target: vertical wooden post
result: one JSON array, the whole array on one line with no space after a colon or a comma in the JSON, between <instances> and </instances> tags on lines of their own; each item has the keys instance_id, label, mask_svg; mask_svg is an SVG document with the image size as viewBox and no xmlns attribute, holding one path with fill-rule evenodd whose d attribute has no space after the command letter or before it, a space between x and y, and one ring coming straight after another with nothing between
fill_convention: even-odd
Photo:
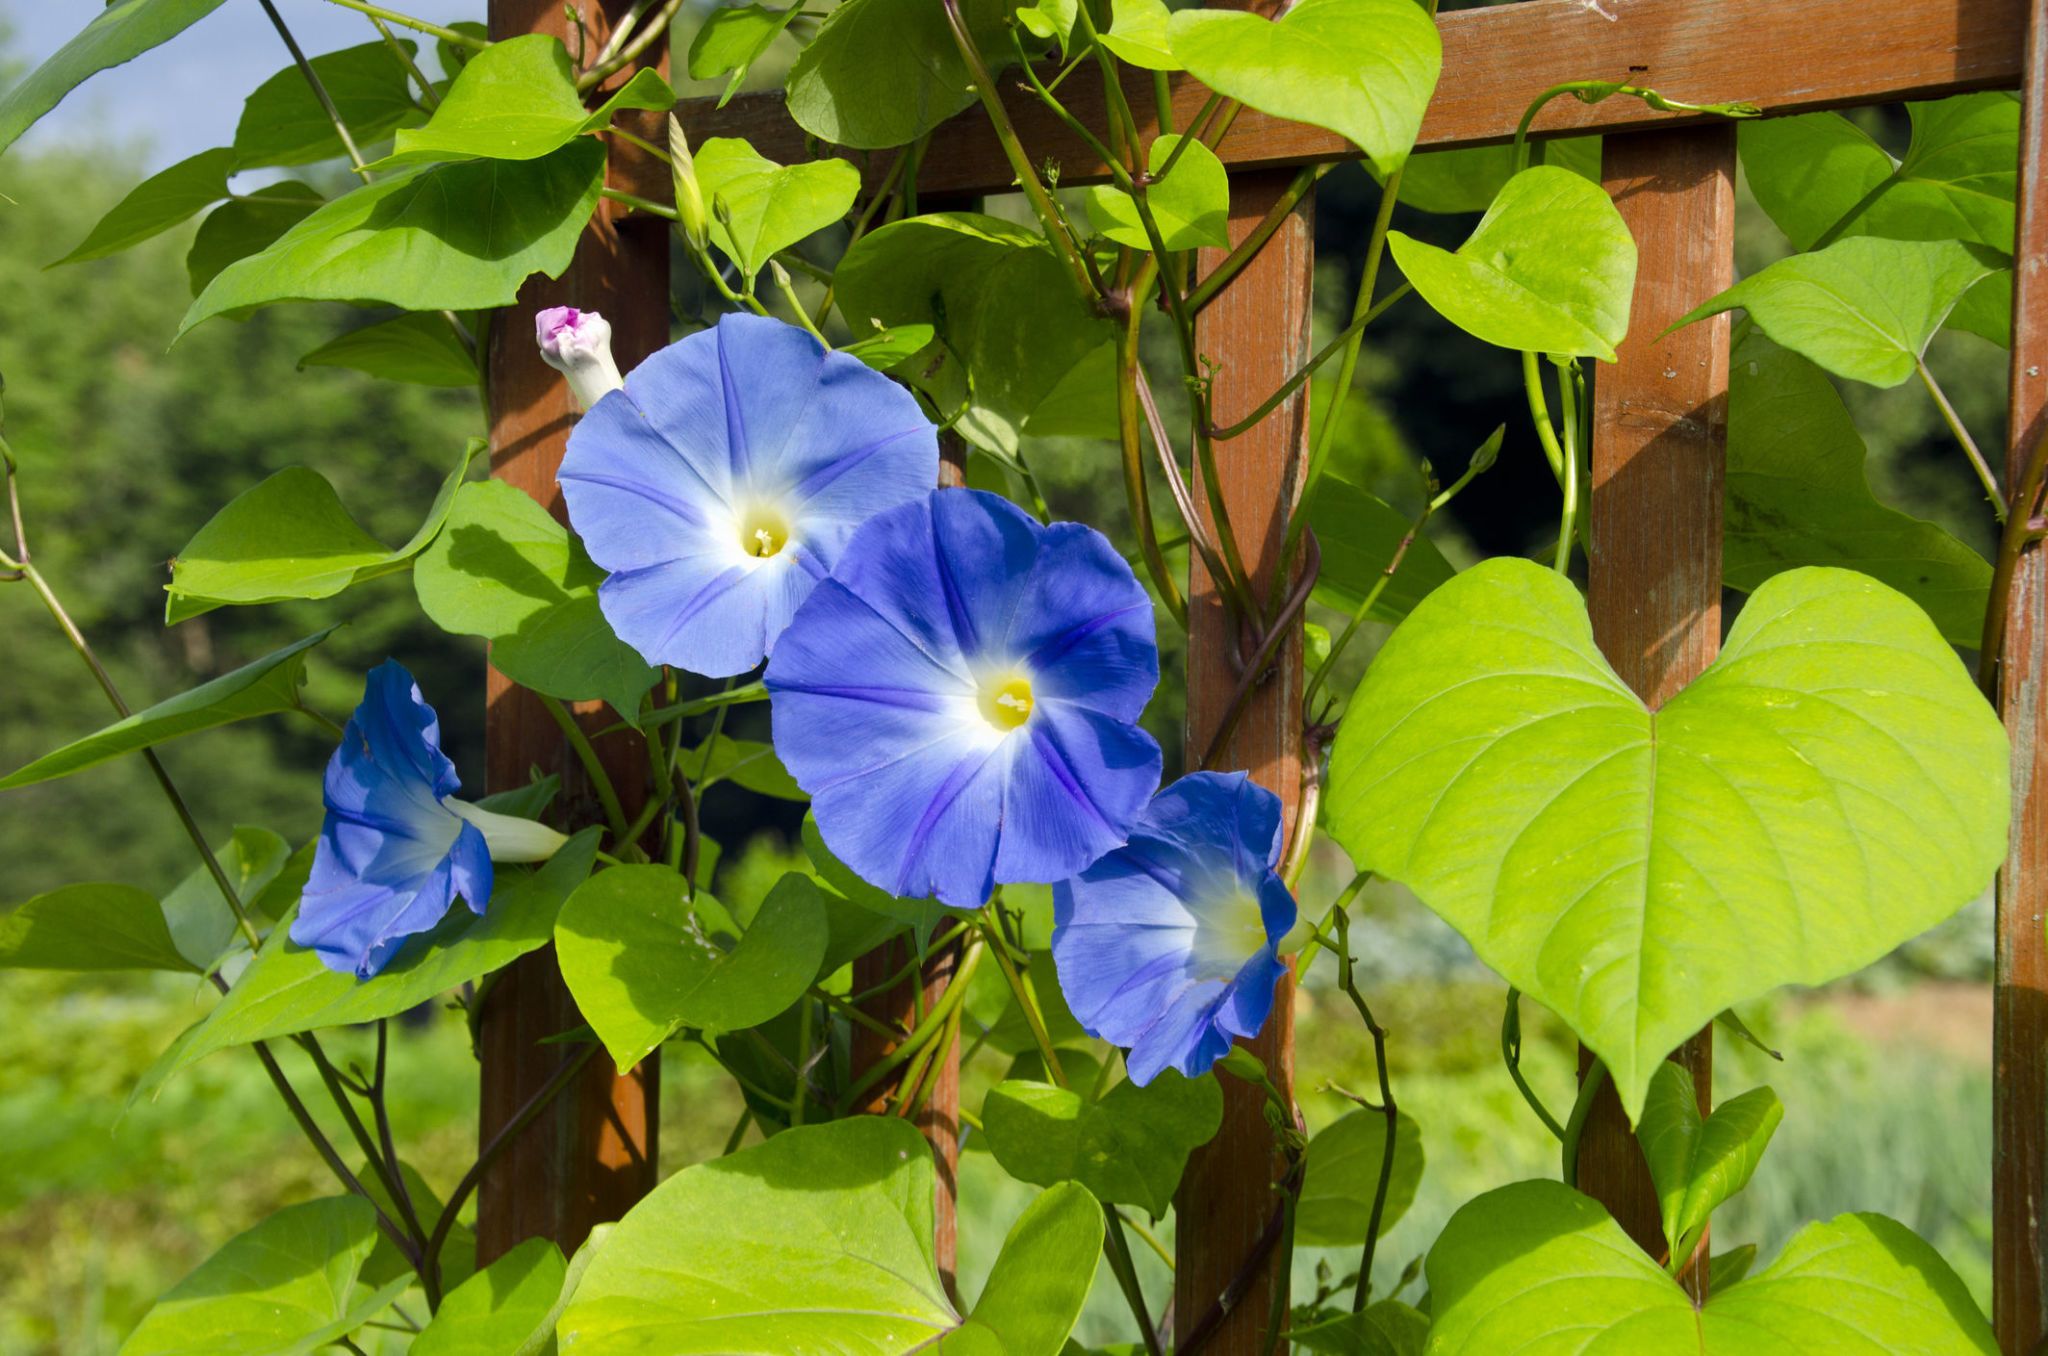
<instances>
[{"instance_id":1,"label":"vertical wooden post","mask_svg":"<svg viewBox=\"0 0 2048 1356\"><path fill-rule=\"evenodd\" d=\"M915 1123L931 1147L937 1171L935 1189L935 1235L937 1268L950 1295L956 1291L960 1047L956 1039L947 1041L935 1081ZM920 1004L926 1012L938 1001L958 970L962 949L957 942L927 955L920 973L865 1002L862 1009L879 1020L908 1029ZM882 984L909 964L916 954L908 940L898 938L854 960L854 991L863 992ZM898 1043L857 1024L852 1031L851 1066L855 1077L887 1058ZM941 434L940 486L957 488L965 485L966 444L957 434ZM901 1072L878 1083L858 1109L865 1114L887 1114L901 1083Z\"/></svg>"},{"instance_id":2,"label":"vertical wooden post","mask_svg":"<svg viewBox=\"0 0 2048 1356\"><path fill-rule=\"evenodd\" d=\"M667 224L656 218L626 220L606 201L586 232L569 269L559 281L536 277L522 288L517 302L493 316L488 348L492 473L565 516L556 476L574 418L565 381L540 360L534 337L532 315L547 306L570 305L601 312L613 326L615 354L627 370L668 341L668 269ZM479 1186L478 1211L479 1259L488 1262L528 1237L545 1236L572 1251L598 1223L617 1219L655 1184L659 1055L623 1074L600 1052L569 1087L499 1155ZM541 1043L577 1026L582 1019L561 980L551 948L531 954L501 973L485 1001L479 1032L481 1079L480 1141L487 1144L549 1080L565 1055L565 1047ZM539 699L491 669L487 681L486 784L491 791L524 784L533 765L564 776L564 802L596 818L590 789ZM494 40L536 31L566 38L574 57L578 45L558 0L490 0L489 29ZM596 740L601 760L633 813L647 778L643 747L628 735ZM588 51L594 53L630 0L583 4ZM601 703L584 703L574 713L591 731L615 722ZM666 60L664 41L651 47L648 64Z\"/></svg>"},{"instance_id":3,"label":"vertical wooden post","mask_svg":"<svg viewBox=\"0 0 2048 1356\"><path fill-rule=\"evenodd\" d=\"M2023 553L2009 593L1999 692L2000 712L2012 737L2013 815L2009 854L1998 883L1994 1029L1993 1288L1995 1327L2005 1356L2033 1356L2048 1335L2048 936L2048 794L2041 781L2048 764L2048 561L2038 546ZM2008 489L2019 484L2026 460L2048 432L2048 0L2031 0L2025 53L2007 472ZM2030 513L2031 506L2013 505L2014 513Z\"/></svg>"},{"instance_id":4,"label":"vertical wooden post","mask_svg":"<svg viewBox=\"0 0 2048 1356\"><path fill-rule=\"evenodd\" d=\"M1640 258L1629 328L1615 363L1596 372L1591 467L1589 602L1596 639L1618 672L1653 709L1701 673L1717 653L1720 639L1721 548L1730 326L1726 315L1663 335L1671 321L1733 282L1735 133L1731 124L1609 137L1604 147L1603 181L1635 238ZM1655 1256L1664 1252L1657 1199L1642 1154L1610 1083L1597 1100L1581 1141L1578 1185L1603 1202L1632 1238ZM1711 1027L1672 1056L1691 1071L1702 1108L1711 1101ZM1704 1286L1704 1268L1696 1268L1695 1291Z\"/></svg>"},{"instance_id":5,"label":"vertical wooden post","mask_svg":"<svg viewBox=\"0 0 2048 1356\"><path fill-rule=\"evenodd\" d=\"M1174 1315L1177 1340L1184 1340L1240 1272L1276 1216L1278 1158L1259 1094L1237 1079L1224 1077L1225 1114L1218 1136L1192 1156L1176 1199L1177 1233ZM1264 247L1197 319L1197 350L1220 361L1212 389L1214 420L1228 424L1248 413L1310 357L1313 265L1313 195L1295 207ZM1298 498L1308 443L1308 406L1305 387L1255 428L1230 442L1218 458L1222 495L1260 595L1286 586L1273 578L1285 523ZM1299 800L1302 675L1299 629L1279 650L1272 675L1256 688L1218 766L1245 769L1285 803L1288 833ZM1199 761L1219 726L1239 678L1238 637L1226 620L1221 596L1196 559L1191 567L1186 746L1190 767ZM1205 1348L1212 1356L1257 1356L1274 1286L1286 1286L1274 1249ZM1282 978L1267 1027L1249 1047L1262 1058L1284 1095L1292 1096L1294 981ZM1233 244L1248 235L1287 188L1293 174L1285 169L1244 174L1233 178L1230 229ZM1206 249L1201 265L1213 269L1225 252Z\"/></svg>"}]
</instances>

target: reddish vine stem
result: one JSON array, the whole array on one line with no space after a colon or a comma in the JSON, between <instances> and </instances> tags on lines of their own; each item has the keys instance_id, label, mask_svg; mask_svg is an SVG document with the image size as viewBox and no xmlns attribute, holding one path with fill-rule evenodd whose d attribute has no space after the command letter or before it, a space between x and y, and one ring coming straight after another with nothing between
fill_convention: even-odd
<instances>
[{"instance_id":1,"label":"reddish vine stem","mask_svg":"<svg viewBox=\"0 0 2048 1356\"><path fill-rule=\"evenodd\" d=\"M1229 704L1200 765L1202 770L1210 770L1222 754L1242 717L1251 692L1267 669L1290 627L1305 606L1319 574L1321 559L1319 545L1312 530L1306 534L1307 554L1300 578L1243 669Z\"/></svg>"},{"instance_id":2,"label":"reddish vine stem","mask_svg":"<svg viewBox=\"0 0 2048 1356\"><path fill-rule=\"evenodd\" d=\"M2042 521L2044 481L2048 481L2048 434L2035 443L2020 481L2015 487L2003 527L1990 588L1981 641L1978 668L1979 688L1996 703L2011 593L2020 557L2029 545L2040 541L2048 530L2048 522Z\"/></svg>"},{"instance_id":3,"label":"reddish vine stem","mask_svg":"<svg viewBox=\"0 0 2048 1356\"><path fill-rule=\"evenodd\" d=\"M1247 1252L1227 1286L1205 1310L1185 1339L1176 1347L1174 1356L1195 1356L1212 1338L1262 1272L1267 1259L1279 1242L1286 1227L1287 1208L1284 1202L1275 1207L1261 1233ZM1305 1159L1298 1156L1276 1189L1289 1195L1299 1190Z\"/></svg>"}]
</instances>

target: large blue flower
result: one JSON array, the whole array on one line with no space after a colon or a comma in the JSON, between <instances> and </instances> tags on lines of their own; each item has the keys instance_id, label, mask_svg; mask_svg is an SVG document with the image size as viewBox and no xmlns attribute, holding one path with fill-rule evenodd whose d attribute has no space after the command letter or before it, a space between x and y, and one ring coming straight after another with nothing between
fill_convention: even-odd
<instances>
[{"instance_id":1,"label":"large blue flower","mask_svg":"<svg viewBox=\"0 0 2048 1356\"><path fill-rule=\"evenodd\" d=\"M846 354L828 351L804 330L756 315L730 315L650 357L591 409L572 433L560 476L572 523L595 562L613 573L599 588L599 604L616 633L646 659L714 677L737 675L760 663L811 589L829 572L854 529L871 514L921 497L937 483L937 432L907 390Z\"/></svg>"},{"instance_id":2,"label":"large blue flower","mask_svg":"<svg viewBox=\"0 0 2048 1356\"><path fill-rule=\"evenodd\" d=\"M1192 773L1160 792L1139 816L1127 843L1055 889L1053 952L1062 990L1076 1019L1091 1033L1127 1049L1130 1078L1142 1086L1168 1066L1198 1077L1228 1051L1232 1038L1256 1035L1269 1015L1282 967L1277 945L1296 921L1296 902L1274 869L1280 853L1282 813L1278 797L1239 774Z\"/></svg>"},{"instance_id":3,"label":"large blue flower","mask_svg":"<svg viewBox=\"0 0 2048 1356\"><path fill-rule=\"evenodd\" d=\"M1126 564L1100 533L1074 522L1045 526L996 495L950 488L872 518L854 537L832 576L803 603L767 668L776 751L813 800L814 815L827 845L858 874L890 892L970 908L981 905L997 882L1060 880L1117 846L1158 781L1162 758L1156 742L1134 724L1157 683L1158 667L1151 603Z\"/></svg>"},{"instance_id":4,"label":"large blue flower","mask_svg":"<svg viewBox=\"0 0 2048 1356\"><path fill-rule=\"evenodd\" d=\"M565 840L545 826L479 809L453 797L460 783L452 762L440 751L438 720L405 667L388 659L368 676L365 693L327 767L324 786L326 814L311 872L289 935L299 945L315 950L329 968L369 979L386 965L409 937L436 927L459 895L479 916L486 909L493 888L493 859L544 860Z\"/></svg>"}]
</instances>

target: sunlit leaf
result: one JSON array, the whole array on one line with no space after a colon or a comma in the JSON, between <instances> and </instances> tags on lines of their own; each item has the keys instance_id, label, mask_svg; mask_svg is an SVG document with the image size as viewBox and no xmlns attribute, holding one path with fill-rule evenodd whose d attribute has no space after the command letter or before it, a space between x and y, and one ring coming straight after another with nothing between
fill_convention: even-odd
<instances>
[{"instance_id":1,"label":"sunlit leaf","mask_svg":"<svg viewBox=\"0 0 2048 1356\"><path fill-rule=\"evenodd\" d=\"M860 173L847 161L831 159L781 166L757 154L746 141L733 138L710 138L694 153L699 185L707 204L722 202L726 210L724 219L714 213L710 239L749 277L759 273L772 256L841 219L852 206L860 187Z\"/></svg>"},{"instance_id":2,"label":"sunlit leaf","mask_svg":"<svg viewBox=\"0 0 2048 1356\"><path fill-rule=\"evenodd\" d=\"M1009 1080L990 1090L980 1110L989 1148L1005 1170L1020 1181L1048 1187L1063 1181L1079 1182L1099 1200L1137 1206L1158 1217L1167 1213L1189 1154L1214 1136L1222 1120L1222 1095L1213 1076L1190 1080L1169 1069L1143 1088L1125 1079L1097 1102L1076 1091L1041 1082Z\"/></svg>"},{"instance_id":3,"label":"sunlit leaf","mask_svg":"<svg viewBox=\"0 0 2048 1356\"><path fill-rule=\"evenodd\" d=\"M1686 1257L1713 1210L1746 1187L1783 1115L1783 1106L1769 1087L1751 1089L1717 1105L1709 1116L1701 1116L1691 1071L1667 1060L1653 1073L1636 1133L1656 1188L1668 1257Z\"/></svg>"},{"instance_id":4,"label":"sunlit leaf","mask_svg":"<svg viewBox=\"0 0 2048 1356\"><path fill-rule=\"evenodd\" d=\"M246 100L235 134L234 148L240 168L299 165L343 157L347 153L328 113L297 65L292 63L265 80ZM313 57L310 63L359 149L364 150L402 126L424 121L426 115L414 101L408 69L382 39ZM409 55L417 50L414 42L400 42Z\"/></svg>"},{"instance_id":5,"label":"sunlit leaf","mask_svg":"<svg viewBox=\"0 0 2048 1356\"><path fill-rule=\"evenodd\" d=\"M265 186L249 194L239 195L215 208L202 222L186 258L188 286L195 298L226 267L265 249L327 201L319 191L296 180L286 179Z\"/></svg>"},{"instance_id":6,"label":"sunlit leaf","mask_svg":"<svg viewBox=\"0 0 2048 1356\"><path fill-rule=\"evenodd\" d=\"M1147 201L1168 252L1228 244L1229 177L1221 161L1206 145L1191 141L1170 172L1147 187ZM1110 240L1147 251L1152 245L1133 197L1112 186L1097 186L1088 191L1087 208L1095 228ZM1148 166L1155 175L1167 162L1183 138L1171 133L1154 138L1149 153Z\"/></svg>"},{"instance_id":7,"label":"sunlit leaf","mask_svg":"<svg viewBox=\"0 0 2048 1356\"><path fill-rule=\"evenodd\" d=\"M547 1337L550 1317L563 1289L567 1268L559 1248L546 1238L527 1239L448 1293L428 1325L411 1344L409 1356L505 1356L525 1350L533 1339Z\"/></svg>"},{"instance_id":8,"label":"sunlit leaf","mask_svg":"<svg viewBox=\"0 0 2048 1356\"><path fill-rule=\"evenodd\" d=\"M223 0L116 0L97 10L86 7L93 15L80 32L30 74L0 92L0 152L4 150L78 85L97 72L126 62L172 38L219 7Z\"/></svg>"},{"instance_id":9,"label":"sunlit leaf","mask_svg":"<svg viewBox=\"0 0 2048 1356\"><path fill-rule=\"evenodd\" d=\"M50 267L104 257L128 249L173 227L229 195L227 180L235 167L235 153L223 147L198 153L159 172L135 187L96 224L80 244Z\"/></svg>"},{"instance_id":10,"label":"sunlit leaf","mask_svg":"<svg viewBox=\"0 0 2048 1356\"><path fill-rule=\"evenodd\" d=\"M881 149L905 145L975 101L966 67L940 5L929 0L849 0L832 9L812 40L801 50L787 77L787 110L801 127L825 142L860 149ZM993 69L1008 64L1012 50L1005 26L1011 0L962 0L961 8L983 58Z\"/></svg>"}]
</instances>

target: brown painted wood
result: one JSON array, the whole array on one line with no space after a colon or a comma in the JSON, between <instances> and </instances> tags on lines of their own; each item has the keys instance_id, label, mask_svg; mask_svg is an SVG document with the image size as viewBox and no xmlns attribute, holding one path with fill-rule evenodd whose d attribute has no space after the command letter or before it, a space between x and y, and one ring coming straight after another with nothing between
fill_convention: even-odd
<instances>
[{"instance_id":1,"label":"brown painted wood","mask_svg":"<svg viewBox=\"0 0 2048 1356\"><path fill-rule=\"evenodd\" d=\"M1560 82L1587 79L1635 80L1685 102L1751 101L1777 114L2014 86L2020 80L2025 0L1743 0L1527 0L1523 3L1443 14L1444 74L1421 131L1420 149L1438 149L1506 140L1533 96ZM920 187L927 193L998 193L1013 187L1012 175L978 106L939 128L920 166ZM737 97L721 111L711 99L687 101L678 108L694 141L713 136L745 136L767 157L785 163L827 154L787 117L780 91ZM1218 150L1232 170L1353 158L1358 153L1335 134L1246 110ZM1107 172L1012 73L998 76L1005 104L1035 162L1057 161L1063 185L1100 182ZM1593 106L1559 100L1538 119L1542 131L1622 131L1667 125L1675 120L1632 99L1614 98ZM1093 129L1107 126L1100 81L1069 80L1060 91L1071 112ZM1128 77L1128 95L1146 137L1152 133L1150 74L1137 70ZM1182 76L1175 81L1176 126L1186 126L1208 91ZM671 187L658 172L633 185L636 193L666 199ZM889 153L836 152L885 171Z\"/></svg>"},{"instance_id":2,"label":"brown painted wood","mask_svg":"<svg viewBox=\"0 0 2048 1356\"><path fill-rule=\"evenodd\" d=\"M2012 737L2013 818L2011 844L1998 889L1994 1025L1993 1291L1995 1325L2006 1356L2033 1356L2048 1335L2048 936L2048 796L2041 775L2048 762L2048 561L2037 547L2023 555L2010 596L2000 687L2001 712ZM2028 453L2048 434L2048 0L2032 0L2025 60L2014 333L2012 355L2007 485L2017 484Z\"/></svg>"},{"instance_id":3,"label":"brown painted wood","mask_svg":"<svg viewBox=\"0 0 2048 1356\"><path fill-rule=\"evenodd\" d=\"M531 279L515 304L492 317L488 358L492 475L525 491L563 519L565 510L555 477L574 418L565 381L540 361L531 316L544 307L564 304L600 311L613 326L615 355L627 370L668 341L668 249L665 222L652 218L619 221L606 202L579 245L574 261L561 280ZM596 1224L619 1218L656 1181L659 1055L622 1076L601 1052L554 1104L514 1140L483 1178L478 1195L478 1253L486 1263L527 1238L541 1235L572 1251ZM498 976L484 1003L478 1038L481 1061L480 1142L487 1143L556 1072L566 1048L542 1043L583 1021L561 980L551 948L524 957ZM487 679L486 784L493 791L524 784L534 766L563 776L562 810L580 824L602 819L579 766L540 701L492 669ZM490 0L490 32L494 39L533 31L565 36L564 8L553 0ZM648 776L642 744L628 735L597 740L597 751L632 814ZM607 19L630 8L628 0L585 4L591 50L604 41ZM616 720L600 702L576 706L577 718L593 730ZM666 43L652 49L665 60Z\"/></svg>"},{"instance_id":4,"label":"brown painted wood","mask_svg":"<svg viewBox=\"0 0 2048 1356\"><path fill-rule=\"evenodd\" d=\"M932 1148L937 1170L935 1192L936 1258L943 1283L956 1300L957 1172L960 1139L959 1102L960 1049L957 1040L950 1041L928 1099L913 1121ZM938 1001L957 972L962 952L957 942L928 956L917 979L904 981L862 1004L863 1012L909 1030L921 999L925 1011ZM915 953L906 939L896 939L854 960L853 991L863 992L883 983L905 968ZM898 1044L861 1025L853 1026L850 1065L855 1078L889 1056ZM957 488L965 485L966 443L950 431L941 436L940 486ZM902 1080L892 1076L877 1084L859 1110L866 1114L887 1114Z\"/></svg>"},{"instance_id":5,"label":"brown painted wood","mask_svg":"<svg viewBox=\"0 0 2048 1356\"><path fill-rule=\"evenodd\" d=\"M1720 644L1721 540L1730 328L1728 315L1665 334L1672 321L1733 282L1735 129L1722 125L1611 136L1604 144L1603 180L1639 246L1639 265L1628 334L1615 363L1596 371L1591 469L1589 603L1596 640L1619 674L1654 709L1710 664ZM1603 1201L1632 1238L1654 1255L1664 1255L1657 1199L1640 1149L1610 1084L1597 1099L1581 1140L1578 1186ZM1701 1107L1711 1103L1711 1027L1672 1056L1692 1071Z\"/></svg>"},{"instance_id":6,"label":"brown painted wood","mask_svg":"<svg viewBox=\"0 0 2048 1356\"><path fill-rule=\"evenodd\" d=\"M1228 1288L1279 1204L1273 1186L1281 1167L1260 1094L1238 1080L1224 1076L1225 1114L1218 1136L1192 1156L1177 1196L1177 1259L1174 1318L1178 1340L1185 1340L1216 1297ZM1304 198L1258 254L1197 318L1198 350L1222 362L1212 385L1215 421L1227 424L1245 416L1310 356L1313 196ZM1304 391L1229 445L1218 458L1223 497L1246 561L1262 593L1282 586L1273 579L1286 520L1298 499L1308 444L1308 407ZM1217 767L1247 771L1282 798L1289 828L1300 794L1302 653L1298 626L1278 654L1271 676L1258 685ZM1202 759L1238 684L1237 634L1225 616L1221 595L1196 560L1190 571L1186 747L1190 766ZM1276 1252L1209 1343L1204 1356L1257 1356L1274 1284L1284 1285ZM1294 981L1283 977L1267 1027L1248 1047L1261 1057L1283 1091L1292 1098ZM1233 176L1230 230L1233 243L1248 235L1289 185L1288 171ZM1223 252L1203 251L1202 267L1215 267Z\"/></svg>"}]
</instances>

